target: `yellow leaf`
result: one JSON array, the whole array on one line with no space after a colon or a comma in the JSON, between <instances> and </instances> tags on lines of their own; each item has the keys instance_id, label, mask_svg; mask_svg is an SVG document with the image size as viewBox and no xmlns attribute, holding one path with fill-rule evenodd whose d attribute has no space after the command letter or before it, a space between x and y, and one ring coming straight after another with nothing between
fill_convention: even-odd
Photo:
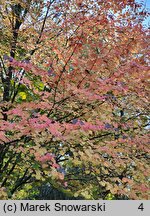
<instances>
[{"instance_id":1,"label":"yellow leaf","mask_svg":"<svg viewBox=\"0 0 150 216\"><path fill-rule=\"evenodd\" d=\"M35 176L37 180L40 180L41 178L41 173L38 169L36 172L36 176Z\"/></svg>"},{"instance_id":2,"label":"yellow leaf","mask_svg":"<svg viewBox=\"0 0 150 216\"><path fill-rule=\"evenodd\" d=\"M22 100L25 100L27 96L25 92L19 92L19 94Z\"/></svg>"}]
</instances>

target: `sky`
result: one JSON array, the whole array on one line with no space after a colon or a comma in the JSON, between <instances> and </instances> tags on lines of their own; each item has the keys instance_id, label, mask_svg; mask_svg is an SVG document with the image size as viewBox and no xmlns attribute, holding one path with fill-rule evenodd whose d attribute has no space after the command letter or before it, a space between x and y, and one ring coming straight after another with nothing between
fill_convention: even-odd
<instances>
[{"instance_id":1,"label":"sky","mask_svg":"<svg viewBox=\"0 0 150 216\"><path fill-rule=\"evenodd\" d=\"M146 6L150 8L150 0L146 0Z\"/></svg>"},{"instance_id":2,"label":"sky","mask_svg":"<svg viewBox=\"0 0 150 216\"><path fill-rule=\"evenodd\" d=\"M146 6L149 10L150 13L150 0L147 0L146 2ZM147 19L147 25L148 23L150 27L150 15Z\"/></svg>"},{"instance_id":3,"label":"sky","mask_svg":"<svg viewBox=\"0 0 150 216\"><path fill-rule=\"evenodd\" d=\"M136 2L141 3L142 1L143 5L145 5L145 7L149 12L150 14L150 0L136 0ZM150 27L150 16L148 17L147 17L143 23L143 25L146 25L146 27Z\"/></svg>"}]
</instances>

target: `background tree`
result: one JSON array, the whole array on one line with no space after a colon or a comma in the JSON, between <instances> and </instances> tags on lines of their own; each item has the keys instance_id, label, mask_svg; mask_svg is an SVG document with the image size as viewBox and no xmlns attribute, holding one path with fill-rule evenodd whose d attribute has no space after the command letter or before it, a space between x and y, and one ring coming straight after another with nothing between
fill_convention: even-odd
<instances>
[{"instance_id":1,"label":"background tree","mask_svg":"<svg viewBox=\"0 0 150 216\"><path fill-rule=\"evenodd\" d=\"M118 0L104 1L99 0L77 1L23 1L1 1L1 31L0 35L1 41L1 79L0 92L1 98L0 143L0 166L1 198L20 198L27 197L32 190L42 184L49 183L54 187L76 197L80 196L89 199L109 198L148 199L149 179L149 105L148 100L149 94L148 83L149 79L148 40L148 31L142 27L141 23L148 13L138 4L133 1Z\"/></svg>"}]
</instances>

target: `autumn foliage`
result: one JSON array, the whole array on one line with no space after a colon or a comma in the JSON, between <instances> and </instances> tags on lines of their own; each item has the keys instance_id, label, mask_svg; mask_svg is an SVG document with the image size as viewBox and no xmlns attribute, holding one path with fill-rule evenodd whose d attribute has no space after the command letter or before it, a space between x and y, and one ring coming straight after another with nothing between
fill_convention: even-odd
<instances>
[{"instance_id":1,"label":"autumn foliage","mask_svg":"<svg viewBox=\"0 0 150 216\"><path fill-rule=\"evenodd\" d=\"M148 15L141 5L132 0L112 0L108 1L102 0L64 1L54 0L48 1L24 0L2 1L0 5L0 42L0 71L1 75L0 92L0 199L8 199L25 198L31 188L47 182L75 197L82 196L86 199L124 199L149 199L149 175L150 171L149 162L150 157L149 152L149 87L148 30L142 26L143 19Z\"/></svg>"}]
</instances>

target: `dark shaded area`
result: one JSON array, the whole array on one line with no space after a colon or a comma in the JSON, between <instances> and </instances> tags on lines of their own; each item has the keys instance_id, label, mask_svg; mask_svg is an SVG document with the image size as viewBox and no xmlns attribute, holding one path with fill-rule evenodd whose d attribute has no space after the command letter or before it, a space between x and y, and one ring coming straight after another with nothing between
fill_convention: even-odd
<instances>
[{"instance_id":1,"label":"dark shaded area","mask_svg":"<svg viewBox=\"0 0 150 216\"><path fill-rule=\"evenodd\" d=\"M32 200L59 200L81 200L85 199L82 197L78 197L70 196L63 192L53 187L49 184L46 184L41 186L38 188L38 192L36 195L32 195L32 196L25 199Z\"/></svg>"}]
</instances>

